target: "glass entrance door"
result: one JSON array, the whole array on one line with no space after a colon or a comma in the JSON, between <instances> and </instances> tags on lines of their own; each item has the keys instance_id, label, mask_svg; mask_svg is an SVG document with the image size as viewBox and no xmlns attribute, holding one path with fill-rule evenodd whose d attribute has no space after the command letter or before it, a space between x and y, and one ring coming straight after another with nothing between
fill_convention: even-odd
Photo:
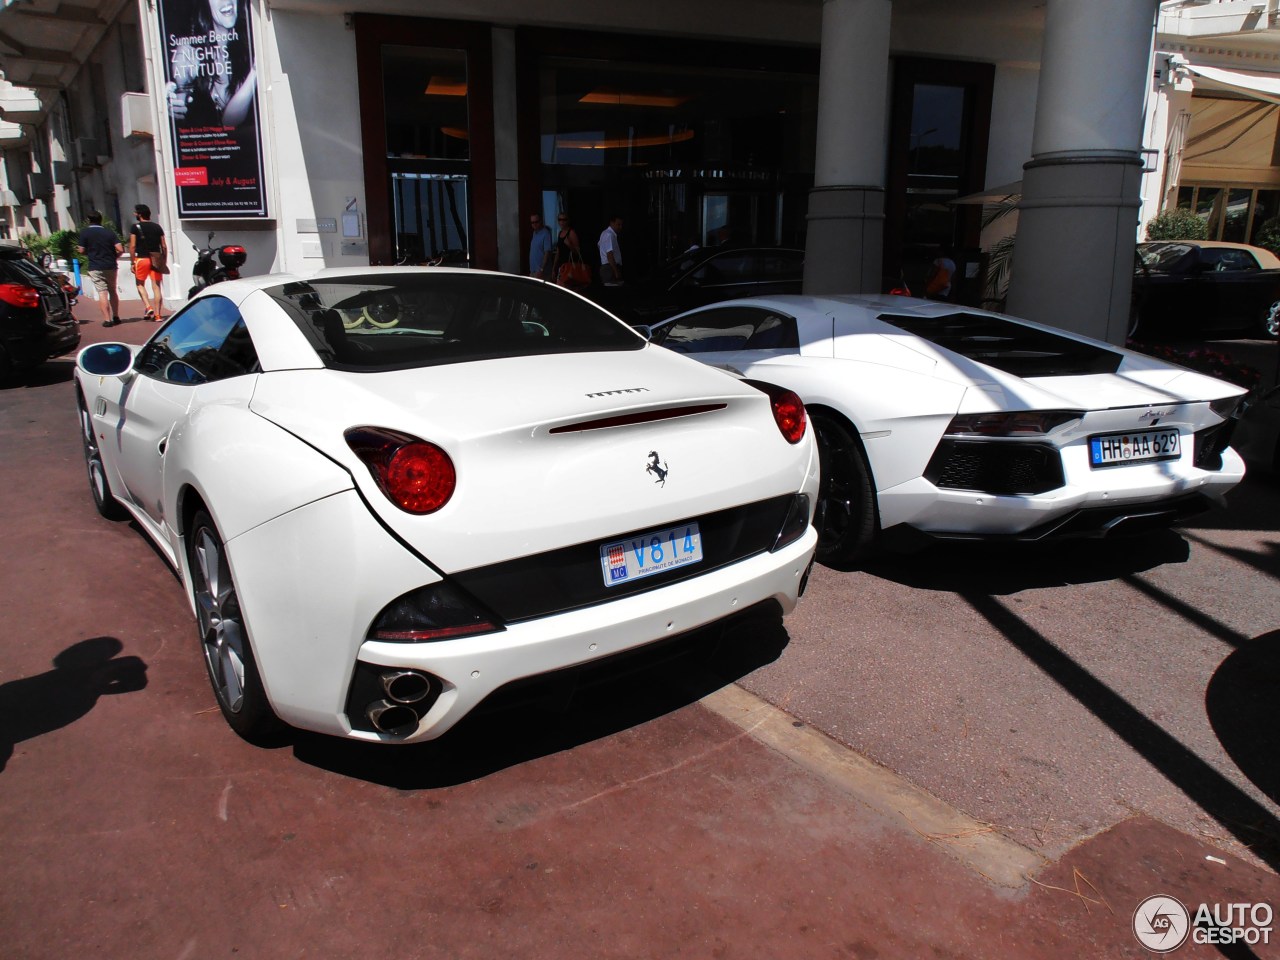
<instances>
[{"instance_id":1,"label":"glass entrance door","mask_svg":"<svg viewBox=\"0 0 1280 960\"><path fill-rule=\"evenodd\" d=\"M979 240L980 208L953 203L959 197L981 190L984 185L994 69L991 65L903 58L895 64L893 111L887 184L884 262L887 284L904 279L915 296L924 296L925 280L934 261L945 253L958 265L949 299L977 304L981 294Z\"/></svg>"},{"instance_id":2,"label":"glass entrance door","mask_svg":"<svg viewBox=\"0 0 1280 960\"><path fill-rule=\"evenodd\" d=\"M468 194L470 147L467 99L468 95L467 58L464 50L386 45L382 49L383 91L386 114L387 171L389 176L395 263L443 263L466 266L471 260Z\"/></svg>"},{"instance_id":3,"label":"glass entrance door","mask_svg":"<svg viewBox=\"0 0 1280 960\"><path fill-rule=\"evenodd\" d=\"M484 24L355 13L350 16L355 30L369 260L371 264L446 262L496 269L498 261L491 28Z\"/></svg>"}]
</instances>

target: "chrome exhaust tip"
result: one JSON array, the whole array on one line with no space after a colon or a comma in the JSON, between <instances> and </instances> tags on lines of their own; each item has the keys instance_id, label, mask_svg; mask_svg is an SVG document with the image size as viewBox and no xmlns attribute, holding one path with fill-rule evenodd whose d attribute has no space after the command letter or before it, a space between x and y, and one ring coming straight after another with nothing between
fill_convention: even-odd
<instances>
[{"instance_id":1,"label":"chrome exhaust tip","mask_svg":"<svg viewBox=\"0 0 1280 960\"><path fill-rule=\"evenodd\" d=\"M379 678L383 689L389 699L397 704L409 704L421 702L431 693L432 685L427 676L419 672L406 670L384 672Z\"/></svg>"},{"instance_id":2,"label":"chrome exhaust tip","mask_svg":"<svg viewBox=\"0 0 1280 960\"><path fill-rule=\"evenodd\" d=\"M387 700L378 700L370 704L366 710L366 717L377 731L394 737L406 737L417 730L419 722L418 714L409 706Z\"/></svg>"}]
</instances>

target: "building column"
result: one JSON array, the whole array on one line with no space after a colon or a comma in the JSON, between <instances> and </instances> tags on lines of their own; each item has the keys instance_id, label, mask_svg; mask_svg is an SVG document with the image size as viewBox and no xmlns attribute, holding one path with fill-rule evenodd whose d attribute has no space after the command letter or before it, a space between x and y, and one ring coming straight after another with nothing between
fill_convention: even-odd
<instances>
[{"instance_id":1,"label":"building column","mask_svg":"<svg viewBox=\"0 0 1280 960\"><path fill-rule=\"evenodd\" d=\"M1009 313L1117 344L1124 343L1128 325L1142 169L1141 146L1144 101L1154 38L1156 0L1048 0L1031 160L1024 167L1023 189L1008 309Z\"/></svg>"},{"instance_id":2,"label":"building column","mask_svg":"<svg viewBox=\"0 0 1280 960\"><path fill-rule=\"evenodd\" d=\"M498 263L496 268L507 273L522 273L521 229L522 216L529 212L519 210L518 157L516 134L516 48L515 31L511 28L493 27L491 31L493 50L493 89Z\"/></svg>"},{"instance_id":3,"label":"building column","mask_svg":"<svg viewBox=\"0 0 1280 960\"><path fill-rule=\"evenodd\" d=\"M814 188L810 191L803 290L807 294L880 292L883 249L887 98L891 0L824 0L823 7Z\"/></svg>"}]
</instances>

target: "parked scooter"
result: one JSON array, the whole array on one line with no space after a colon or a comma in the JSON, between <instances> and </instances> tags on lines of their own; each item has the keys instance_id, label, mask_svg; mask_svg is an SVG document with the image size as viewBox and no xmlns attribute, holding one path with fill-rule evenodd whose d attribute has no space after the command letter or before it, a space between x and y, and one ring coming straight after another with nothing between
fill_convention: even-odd
<instances>
[{"instance_id":1,"label":"parked scooter","mask_svg":"<svg viewBox=\"0 0 1280 960\"><path fill-rule=\"evenodd\" d=\"M207 239L207 246L203 249L193 246L197 253L197 260L192 269L194 282L187 294L188 299L207 286L227 280L239 279L240 275L239 268L246 262L247 256L244 246L228 244L215 247L211 244L215 234L210 230Z\"/></svg>"}]
</instances>

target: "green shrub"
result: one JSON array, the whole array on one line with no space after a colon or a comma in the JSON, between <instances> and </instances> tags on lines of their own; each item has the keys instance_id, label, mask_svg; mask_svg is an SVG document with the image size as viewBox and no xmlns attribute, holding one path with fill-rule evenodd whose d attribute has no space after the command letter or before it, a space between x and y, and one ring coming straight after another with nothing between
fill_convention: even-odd
<instances>
[{"instance_id":1,"label":"green shrub","mask_svg":"<svg viewBox=\"0 0 1280 960\"><path fill-rule=\"evenodd\" d=\"M73 259L79 259L83 270L87 261L78 251L79 230L59 230L49 236L49 248L55 258L65 260L69 265Z\"/></svg>"},{"instance_id":2,"label":"green shrub","mask_svg":"<svg viewBox=\"0 0 1280 960\"><path fill-rule=\"evenodd\" d=\"M1208 240L1206 222L1187 208L1179 208L1174 210L1166 210L1147 222L1146 239L1150 241L1167 240Z\"/></svg>"},{"instance_id":3,"label":"green shrub","mask_svg":"<svg viewBox=\"0 0 1280 960\"><path fill-rule=\"evenodd\" d=\"M1280 215L1266 220L1261 226L1253 241L1256 245L1264 248L1280 256Z\"/></svg>"},{"instance_id":4,"label":"green shrub","mask_svg":"<svg viewBox=\"0 0 1280 960\"><path fill-rule=\"evenodd\" d=\"M50 251L50 237L32 233L24 234L19 237L19 242L30 251L33 257L38 261L45 253Z\"/></svg>"}]
</instances>

